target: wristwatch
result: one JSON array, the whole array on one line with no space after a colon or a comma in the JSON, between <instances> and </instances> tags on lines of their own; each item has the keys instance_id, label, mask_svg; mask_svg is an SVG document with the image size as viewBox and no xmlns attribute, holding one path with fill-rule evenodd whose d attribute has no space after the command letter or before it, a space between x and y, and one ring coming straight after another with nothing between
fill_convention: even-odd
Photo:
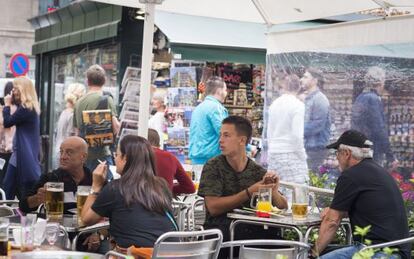
<instances>
[{"instance_id":1,"label":"wristwatch","mask_svg":"<svg viewBox=\"0 0 414 259\"><path fill-rule=\"evenodd\" d=\"M100 192L98 192L94 191L91 187L90 193L88 194L95 195L96 196L100 194Z\"/></svg>"}]
</instances>

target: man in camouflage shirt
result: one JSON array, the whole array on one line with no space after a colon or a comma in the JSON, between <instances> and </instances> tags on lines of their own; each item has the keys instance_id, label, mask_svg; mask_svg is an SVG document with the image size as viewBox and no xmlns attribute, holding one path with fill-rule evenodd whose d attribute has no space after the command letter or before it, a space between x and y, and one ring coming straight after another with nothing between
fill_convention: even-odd
<instances>
[{"instance_id":1,"label":"man in camouflage shirt","mask_svg":"<svg viewBox=\"0 0 414 259\"><path fill-rule=\"evenodd\" d=\"M218 228L223 232L223 241L229 241L229 227L232 219L227 218L226 214L236 208L249 207L252 194L258 191L260 187L272 188L273 204L282 209L287 208L287 200L278 192L279 184L279 177L273 172L268 172L262 167L246 156L246 146L249 142L252 135L252 127L250 122L245 118L238 116L230 116L223 120L220 135L219 143L222 154L208 161L203 168L198 195L204 197L207 210L206 220L204 225L205 229ZM244 239L272 237L276 237L277 231L263 231L263 227L248 225L236 229L235 239ZM225 258L224 254L220 253L220 258Z\"/></svg>"}]
</instances>

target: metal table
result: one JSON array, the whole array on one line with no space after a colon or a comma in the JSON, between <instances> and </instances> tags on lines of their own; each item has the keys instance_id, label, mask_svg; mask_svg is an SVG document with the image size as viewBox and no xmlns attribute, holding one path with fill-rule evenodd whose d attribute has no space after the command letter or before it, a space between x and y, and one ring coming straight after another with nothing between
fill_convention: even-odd
<instances>
[{"instance_id":1,"label":"metal table","mask_svg":"<svg viewBox=\"0 0 414 259\"><path fill-rule=\"evenodd\" d=\"M64 215L61 222L58 222L61 224L60 229L64 236L65 244L65 248L69 249L76 250L76 244L79 237L84 234L93 233L99 230L105 229L109 229L109 221L105 221L95 224L91 226L82 226L78 224L78 220L76 215ZM12 228L20 227L20 216L15 215L7 217L10 221ZM74 237L71 242L69 238L69 234Z\"/></svg>"},{"instance_id":2,"label":"metal table","mask_svg":"<svg viewBox=\"0 0 414 259\"><path fill-rule=\"evenodd\" d=\"M308 243L310 234L312 230L319 227L322 221L319 214L308 214L307 218L303 220L295 220L291 213L282 214L279 216L275 216L271 215L270 218L257 217L252 212L252 215L248 215L237 213L228 213L227 216L228 218L233 219L229 229L230 233L230 241L234 241L234 231L236 226L243 223L246 224L266 226L271 226L290 229L294 230L298 235L300 242ZM346 233L347 243L351 245L351 237L352 231L349 222L346 220L340 223L345 227ZM306 227L305 236L300 228L302 227ZM233 249L230 249L230 258L233 258Z\"/></svg>"}]
</instances>

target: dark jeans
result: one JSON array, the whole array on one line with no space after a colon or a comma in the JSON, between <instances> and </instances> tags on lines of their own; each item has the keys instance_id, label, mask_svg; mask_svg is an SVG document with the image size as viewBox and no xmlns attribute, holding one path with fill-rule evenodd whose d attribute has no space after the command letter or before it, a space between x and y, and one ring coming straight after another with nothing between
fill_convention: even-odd
<instances>
[{"instance_id":1,"label":"dark jeans","mask_svg":"<svg viewBox=\"0 0 414 259\"><path fill-rule=\"evenodd\" d=\"M238 240L261 239L281 239L281 233L279 228L271 227L265 230L263 226L259 226L247 224L238 224L235 229L234 240ZM217 228L221 230L223 234L223 242L230 241L230 236L229 225L221 226L212 226L204 225L205 229ZM225 259L229 257L230 248L222 249L221 248L218 259ZM239 248L234 247L233 250L233 256L238 257L239 252ZM269 246L266 247L269 248Z\"/></svg>"},{"instance_id":2,"label":"dark jeans","mask_svg":"<svg viewBox=\"0 0 414 259\"><path fill-rule=\"evenodd\" d=\"M107 176L107 180L109 181L113 179L113 176L110 170L109 171L109 166L114 164L112 157L112 156L108 155L110 156L106 156L99 159L102 161L106 161L107 166L108 164ZM86 166L92 173L97 166L98 166L99 162L97 159L86 160Z\"/></svg>"},{"instance_id":3,"label":"dark jeans","mask_svg":"<svg viewBox=\"0 0 414 259\"><path fill-rule=\"evenodd\" d=\"M36 181L23 182L22 184L21 180L23 179L18 179L17 170L17 168L10 164L9 164L7 168L6 174L3 181L3 188L6 194L6 198L9 200L13 200L16 195L19 200L21 199L21 198L26 196L26 193L32 189L36 182Z\"/></svg>"},{"instance_id":4,"label":"dark jeans","mask_svg":"<svg viewBox=\"0 0 414 259\"><path fill-rule=\"evenodd\" d=\"M0 158L1 158L5 160L5 165L4 163L3 169L0 170L0 188L3 188L2 184L3 182L3 180L6 174L10 158L12 153L0 153Z\"/></svg>"}]
</instances>

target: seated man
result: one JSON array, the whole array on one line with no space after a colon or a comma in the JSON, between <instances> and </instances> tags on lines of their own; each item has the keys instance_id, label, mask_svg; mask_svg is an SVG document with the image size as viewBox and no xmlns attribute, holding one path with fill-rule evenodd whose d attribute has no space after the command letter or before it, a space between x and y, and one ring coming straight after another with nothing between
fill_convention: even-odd
<instances>
[{"instance_id":1,"label":"seated man","mask_svg":"<svg viewBox=\"0 0 414 259\"><path fill-rule=\"evenodd\" d=\"M159 149L160 145L160 140L159 135L157 131L153 129L148 129L148 140L152 145L155 156L156 165L156 169L157 175L164 178L167 182L172 192L175 196L181 194L190 194L195 192L195 188L193 183L189 176L185 172L185 171L181 164L175 156L168 152L163 150ZM178 183L174 185L173 180L176 179Z\"/></svg>"},{"instance_id":2,"label":"seated man","mask_svg":"<svg viewBox=\"0 0 414 259\"><path fill-rule=\"evenodd\" d=\"M343 133L336 142L327 146L327 148L337 149L337 157L342 174L338 179L333 200L329 208L324 210L318 239L312 252L314 257L324 250L334 237L342 219L349 216L353 231L356 226L363 228L368 226L372 226L363 240L370 240L374 244L391 241L408 237L408 228L406 212L401 194L395 181L391 175L373 160L372 142L367 139L361 132L350 130ZM355 245L332 251L319 258L350 258L362 248L361 241L361 236L353 235ZM410 258L410 244L397 246L399 255L403 258ZM379 250L373 258L378 258ZM390 258L399 258L395 256Z\"/></svg>"},{"instance_id":3,"label":"seated man","mask_svg":"<svg viewBox=\"0 0 414 259\"><path fill-rule=\"evenodd\" d=\"M40 179L35 185L32 190L28 192L27 196L20 200L19 206L22 211L28 213L37 210L39 205L45 202L45 195L46 191L44 186L46 182L64 182L64 213L67 214L69 209L76 208L76 202L75 195L77 191L77 186L82 185L91 186L92 182L92 174L88 168L84 167L84 164L87 158L87 144L82 138L73 136L74 137L69 137L62 142L60 149L60 167L52 172L46 174L42 174Z\"/></svg>"},{"instance_id":4,"label":"seated man","mask_svg":"<svg viewBox=\"0 0 414 259\"><path fill-rule=\"evenodd\" d=\"M246 153L246 146L249 142L252 135L252 127L250 122L245 118L238 116L230 116L222 121L219 143L222 154L209 160L205 165L202 172L198 195L204 197L207 211L206 219L204 227L207 229L218 228L223 232L223 241L229 241L229 227L232 220L227 218L226 214L236 208L249 207L252 194L258 191L260 187L272 188L272 196L273 204L279 208L284 209L288 207L286 199L282 196L278 190L279 186L279 179L275 173L269 172L249 158ZM236 228L235 239L249 239L276 238L279 231L275 230L263 230L263 227L247 225L245 226ZM220 258L226 258L225 252L220 251Z\"/></svg>"},{"instance_id":5,"label":"seated man","mask_svg":"<svg viewBox=\"0 0 414 259\"><path fill-rule=\"evenodd\" d=\"M19 202L19 206L22 211L28 213L37 210L39 205L45 202L45 196L46 192L44 186L46 182L64 182L64 214L72 214L68 210L76 208L76 202L75 195L77 191L77 186L82 185L87 186L91 186L92 182L92 174L89 169L84 166L87 156L88 147L85 141L79 137L73 136L65 139L60 146L60 167L52 172L46 174L42 174L39 180L32 189L28 192L27 196L22 198ZM84 244L89 251L96 251L99 247L101 238L99 234L92 234L85 240Z\"/></svg>"}]
</instances>

